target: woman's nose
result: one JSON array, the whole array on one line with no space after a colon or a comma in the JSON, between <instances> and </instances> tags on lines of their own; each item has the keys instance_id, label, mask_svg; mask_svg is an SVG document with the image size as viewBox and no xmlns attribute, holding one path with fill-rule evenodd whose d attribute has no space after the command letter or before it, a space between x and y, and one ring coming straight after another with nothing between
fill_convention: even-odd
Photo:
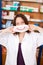
<instances>
[{"instance_id":1,"label":"woman's nose","mask_svg":"<svg viewBox=\"0 0 43 65\"><path fill-rule=\"evenodd\" d=\"M21 23L19 23L19 25L24 25Z\"/></svg>"}]
</instances>

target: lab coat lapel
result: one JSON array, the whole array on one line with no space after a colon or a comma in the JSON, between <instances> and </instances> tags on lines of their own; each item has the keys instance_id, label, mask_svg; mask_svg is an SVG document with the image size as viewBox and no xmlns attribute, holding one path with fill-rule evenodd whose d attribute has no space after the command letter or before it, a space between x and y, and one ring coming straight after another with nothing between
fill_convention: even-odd
<instances>
[{"instance_id":1,"label":"lab coat lapel","mask_svg":"<svg viewBox=\"0 0 43 65\"><path fill-rule=\"evenodd\" d=\"M28 49L29 49L29 45L27 41L27 38L29 38L27 33L25 33L24 40L23 38L21 49L22 47L22 52L25 64L25 65L29 65L28 55L29 55L27 48Z\"/></svg>"}]
</instances>

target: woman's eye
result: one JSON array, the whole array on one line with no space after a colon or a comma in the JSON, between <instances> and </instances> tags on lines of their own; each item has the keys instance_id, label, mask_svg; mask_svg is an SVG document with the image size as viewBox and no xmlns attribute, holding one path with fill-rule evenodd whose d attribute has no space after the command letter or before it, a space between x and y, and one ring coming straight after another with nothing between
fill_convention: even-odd
<instances>
[{"instance_id":1,"label":"woman's eye","mask_svg":"<svg viewBox=\"0 0 43 65\"><path fill-rule=\"evenodd\" d=\"M16 25L26 24L23 22L19 22L21 23L16 23Z\"/></svg>"}]
</instances>

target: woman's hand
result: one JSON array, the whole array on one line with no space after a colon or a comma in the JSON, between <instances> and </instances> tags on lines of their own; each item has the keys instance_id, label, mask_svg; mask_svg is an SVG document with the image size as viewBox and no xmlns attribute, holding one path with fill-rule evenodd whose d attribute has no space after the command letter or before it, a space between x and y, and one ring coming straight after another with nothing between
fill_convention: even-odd
<instances>
[{"instance_id":1,"label":"woman's hand","mask_svg":"<svg viewBox=\"0 0 43 65\"><path fill-rule=\"evenodd\" d=\"M0 30L0 33L15 33L13 30L14 26L10 26L12 27L9 27L5 29Z\"/></svg>"},{"instance_id":2,"label":"woman's hand","mask_svg":"<svg viewBox=\"0 0 43 65\"><path fill-rule=\"evenodd\" d=\"M32 25L34 24L29 24L29 30L32 31L36 30L40 32L43 32L43 28L42 28L38 26Z\"/></svg>"},{"instance_id":3,"label":"woman's hand","mask_svg":"<svg viewBox=\"0 0 43 65\"><path fill-rule=\"evenodd\" d=\"M30 31L34 31L36 28L36 26L32 24L29 24L29 29Z\"/></svg>"}]
</instances>

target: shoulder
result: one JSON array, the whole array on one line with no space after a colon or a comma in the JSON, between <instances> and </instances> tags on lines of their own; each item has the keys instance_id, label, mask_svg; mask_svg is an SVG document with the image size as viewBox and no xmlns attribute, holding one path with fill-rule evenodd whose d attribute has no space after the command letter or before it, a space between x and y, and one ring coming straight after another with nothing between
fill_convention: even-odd
<instances>
[{"instance_id":1,"label":"shoulder","mask_svg":"<svg viewBox=\"0 0 43 65\"><path fill-rule=\"evenodd\" d=\"M10 35L9 33L9 38L11 38L12 39L17 37L17 35L11 33Z\"/></svg>"},{"instance_id":2,"label":"shoulder","mask_svg":"<svg viewBox=\"0 0 43 65\"><path fill-rule=\"evenodd\" d=\"M31 39L36 40L39 38L40 33L32 32L31 33L27 33L27 37Z\"/></svg>"},{"instance_id":3,"label":"shoulder","mask_svg":"<svg viewBox=\"0 0 43 65\"><path fill-rule=\"evenodd\" d=\"M39 36L40 33L34 32L29 32L31 33L27 33L27 35L34 36L36 37Z\"/></svg>"}]
</instances>

